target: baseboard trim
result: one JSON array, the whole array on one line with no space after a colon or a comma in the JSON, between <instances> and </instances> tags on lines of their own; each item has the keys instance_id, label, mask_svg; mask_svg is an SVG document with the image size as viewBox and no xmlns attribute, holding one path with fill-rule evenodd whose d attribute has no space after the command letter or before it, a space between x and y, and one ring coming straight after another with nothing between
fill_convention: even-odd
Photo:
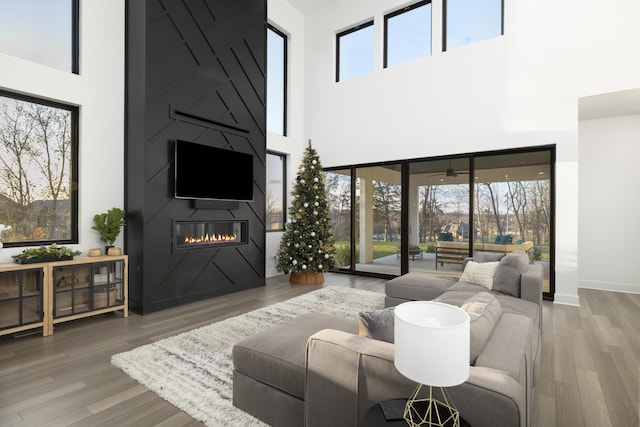
<instances>
[{"instance_id":1,"label":"baseboard trim","mask_svg":"<svg viewBox=\"0 0 640 427\"><path fill-rule=\"evenodd\" d=\"M640 294L640 285L635 284L612 282L605 282L585 280L578 280L578 287L580 288L591 289L607 291L620 292L636 294Z\"/></svg>"},{"instance_id":2,"label":"baseboard trim","mask_svg":"<svg viewBox=\"0 0 640 427\"><path fill-rule=\"evenodd\" d=\"M579 296L577 295L569 294L565 294L555 293L554 296L554 304L558 304L574 306L580 306L579 300Z\"/></svg>"}]
</instances>

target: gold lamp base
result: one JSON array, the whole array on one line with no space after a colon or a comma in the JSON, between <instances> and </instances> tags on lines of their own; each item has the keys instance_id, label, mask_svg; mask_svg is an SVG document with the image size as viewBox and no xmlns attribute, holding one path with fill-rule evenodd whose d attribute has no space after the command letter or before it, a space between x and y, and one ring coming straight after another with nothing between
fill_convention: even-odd
<instances>
[{"instance_id":1,"label":"gold lamp base","mask_svg":"<svg viewBox=\"0 0 640 427\"><path fill-rule=\"evenodd\" d=\"M442 396L442 400L436 399L433 394L433 387L429 386L427 395L423 397L419 397L423 385L419 385L412 395L407 401L404 412L404 418L411 427L424 427L428 426L439 427L460 427L460 416L445 388L440 387L440 391Z\"/></svg>"}]
</instances>

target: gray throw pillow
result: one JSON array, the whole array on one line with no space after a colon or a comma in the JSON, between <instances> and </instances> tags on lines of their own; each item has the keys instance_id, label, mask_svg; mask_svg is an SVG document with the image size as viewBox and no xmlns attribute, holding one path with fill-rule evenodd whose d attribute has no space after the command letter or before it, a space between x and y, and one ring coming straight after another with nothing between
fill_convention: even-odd
<instances>
[{"instance_id":1,"label":"gray throw pillow","mask_svg":"<svg viewBox=\"0 0 640 427\"><path fill-rule=\"evenodd\" d=\"M487 292L480 292L467 300L461 307L465 311L469 314L470 320L470 365L474 365L478 356L484 347L502 313L502 309L497 299L491 294Z\"/></svg>"},{"instance_id":2,"label":"gray throw pillow","mask_svg":"<svg viewBox=\"0 0 640 427\"><path fill-rule=\"evenodd\" d=\"M493 290L504 294L519 298L521 294L520 284L521 280L521 275L527 270L529 263L529 258L525 251L513 251L500 260L494 279Z\"/></svg>"},{"instance_id":3,"label":"gray throw pillow","mask_svg":"<svg viewBox=\"0 0 640 427\"><path fill-rule=\"evenodd\" d=\"M489 252L477 251L479 252L474 252L473 256L473 260L479 263L500 261L506 254L502 252Z\"/></svg>"},{"instance_id":4,"label":"gray throw pillow","mask_svg":"<svg viewBox=\"0 0 640 427\"><path fill-rule=\"evenodd\" d=\"M359 335L366 337L391 343L394 343L394 307L390 307L384 309L359 313L358 317Z\"/></svg>"}]
</instances>

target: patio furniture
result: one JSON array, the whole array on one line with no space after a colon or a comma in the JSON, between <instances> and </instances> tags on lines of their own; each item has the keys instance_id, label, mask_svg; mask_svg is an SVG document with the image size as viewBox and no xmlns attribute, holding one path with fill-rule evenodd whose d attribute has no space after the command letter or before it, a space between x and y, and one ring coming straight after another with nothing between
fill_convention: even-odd
<instances>
[{"instance_id":1,"label":"patio furniture","mask_svg":"<svg viewBox=\"0 0 640 427\"><path fill-rule=\"evenodd\" d=\"M438 241L436 248L436 269L444 264L462 264L463 260L469 256L469 242L464 242ZM533 249L534 245L532 241L526 241L519 244L502 244L474 242L474 252L480 251L506 254L518 250L523 251L527 253L531 262L533 262Z\"/></svg>"},{"instance_id":2,"label":"patio furniture","mask_svg":"<svg viewBox=\"0 0 640 427\"><path fill-rule=\"evenodd\" d=\"M416 258L421 259L423 259L423 256L424 250L418 246L414 245L410 245L409 248L409 255L415 262ZM401 248L399 247L397 248L396 249L397 259L400 259L401 255Z\"/></svg>"}]
</instances>

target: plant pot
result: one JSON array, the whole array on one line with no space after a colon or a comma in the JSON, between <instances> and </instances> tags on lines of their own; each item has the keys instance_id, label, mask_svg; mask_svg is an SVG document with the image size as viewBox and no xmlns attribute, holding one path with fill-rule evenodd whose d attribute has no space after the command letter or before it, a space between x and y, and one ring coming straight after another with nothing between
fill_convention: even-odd
<instances>
[{"instance_id":1,"label":"plant pot","mask_svg":"<svg viewBox=\"0 0 640 427\"><path fill-rule=\"evenodd\" d=\"M121 248L117 247L110 247L107 252L107 255L112 256L118 256L122 255L122 251Z\"/></svg>"},{"instance_id":2,"label":"plant pot","mask_svg":"<svg viewBox=\"0 0 640 427\"><path fill-rule=\"evenodd\" d=\"M323 273L314 273L308 272L306 273L291 273L289 282L292 284L306 284L311 285L320 284L324 283L324 278Z\"/></svg>"}]
</instances>

